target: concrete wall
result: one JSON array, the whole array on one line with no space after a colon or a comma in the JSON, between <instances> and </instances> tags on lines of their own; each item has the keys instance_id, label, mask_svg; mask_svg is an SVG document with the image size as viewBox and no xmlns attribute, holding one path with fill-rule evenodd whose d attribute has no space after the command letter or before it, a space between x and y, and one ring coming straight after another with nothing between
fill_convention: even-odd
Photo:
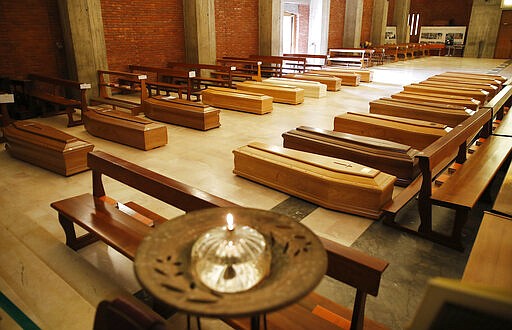
<instances>
[{"instance_id":1,"label":"concrete wall","mask_svg":"<svg viewBox=\"0 0 512 330\"><path fill-rule=\"evenodd\" d=\"M469 27L467 33L466 44L464 54L465 57L476 57L493 58L494 54L501 16L501 10L500 8L501 0L474 0Z\"/></svg>"}]
</instances>

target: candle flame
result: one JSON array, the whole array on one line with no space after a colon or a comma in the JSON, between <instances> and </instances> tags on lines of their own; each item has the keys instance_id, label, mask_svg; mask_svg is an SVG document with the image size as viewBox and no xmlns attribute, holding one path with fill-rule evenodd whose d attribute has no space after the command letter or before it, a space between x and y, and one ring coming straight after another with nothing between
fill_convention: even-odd
<instances>
[{"instance_id":1,"label":"candle flame","mask_svg":"<svg viewBox=\"0 0 512 330\"><path fill-rule=\"evenodd\" d=\"M226 217L227 225L227 229L230 231L234 230L234 222L233 215L230 213L228 213Z\"/></svg>"}]
</instances>

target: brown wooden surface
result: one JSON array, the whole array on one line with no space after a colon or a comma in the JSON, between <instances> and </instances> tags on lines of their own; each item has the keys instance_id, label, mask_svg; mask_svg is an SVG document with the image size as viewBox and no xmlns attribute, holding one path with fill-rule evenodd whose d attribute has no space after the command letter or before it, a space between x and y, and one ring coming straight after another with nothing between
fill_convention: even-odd
<instances>
[{"instance_id":1,"label":"brown wooden surface","mask_svg":"<svg viewBox=\"0 0 512 330\"><path fill-rule=\"evenodd\" d=\"M378 169L384 172L397 176L397 184L406 185L412 181L419 172L417 162L414 158L418 151L408 146L381 139L332 131L309 127L301 126L296 129L283 133L283 145L284 147L347 160Z\"/></svg>"},{"instance_id":2,"label":"brown wooden surface","mask_svg":"<svg viewBox=\"0 0 512 330\"><path fill-rule=\"evenodd\" d=\"M3 128L4 136L6 140L6 148L10 155L14 157L65 176L69 176L84 171L88 169L86 157L88 152L93 150L94 145L47 125L29 121L16 121L7 127Z\"/></svg>"},{"instance_id":3,"label":"brown wooden surface","mask_svg":"<svg viewBox=\"0 0 512 330\"><path fill-rule=\"evenodd\" d=\"M505 217L485 212L472 249L462 277L462 282L469 284L477 284L505 291L512 292L512 278L511 274L512 266L512 218Z\"/></svg>"},{"instance_id":4,"label":"brown wooden surface","mask_svg":"<svg viewBox=\"0 0 512 330\"><path fill-rule=\"evenodd\" d=\"M503 83L508 80L507 79L507 78L503 76L496 74L475 73L463 72L453 71L449 71L441 74L440 75L454 76L469 77L475 79L489 79L489 78L497 80L502 82Z\"/></svg>"},{"instance_id":5,"label":"brown wooden surface","mask_svg":"<svg viewBox=\"0 0 512 330\"><path fill-rule=\"evenodd\" d=\"M402 117L428 121L445 124L451 127L455 127L470 116L467 112L459 110L437 108L423 105L411 104L406 104L402 102L398 102L391 99L380 99L369 102L369 112L372 113L384 115Z\"/></svg>"},{"instance_id":6,"label":"brown wooden surface","mask_svg":"<svg viewBox=\"0 0 512 330\"><path fill-rule=\"evenodd\" d=\"M204 104L200 102L194 102L186 100L176 99L167 100L159 95L154 98L149 98L143 101L143 107L145 116L154 120L192 128L202 130L206 130L218 127L220 126L220 110Z\"/></svg>"},{"instance_id":7,"label":"brown wooden surface","mask_svg":"<svg viewBox=\"0 0 512 330\"><path fill-rule=\"evenodd\" d=\"M391 94L391 98L395 99L410 100L412 101L417 100L434 104L447 104L455 106L463 106L471 110L476 111L482 102L472 99L473 98L457 99L451 98L447 95L442 95L430 93L425 93L407 92L403 91L395 94Z\"/></svg>"},{"instance_id":8,"label":"brown wooden surface","mask_svg":"<svg viewBox=\"0 0 512 330\"><path fill-rule=\"evenodd\" d=\"M322 83L314 81L309 81L303 80L284 77L271 77L263 80L262 83L274 85L279 86L291 86L305 90L303 92L305 98L306 97L319 98L327 96L327 86Z\"/></svg>"},{"instance_id":9,"label":"brown wooden surface","mask_svg":"<svg viewBox=\"0 0 512 330\"><path fill-rule=\"evenodd\" d=\"M488 93L482 90L468 90L452 88L446 89L448 88L437 87L425 85L417 84L410 84L412 85L407 85L403 87L405 91L416 91L421 92L434 93L440 95L445 95L443 94L470 97L480 101L480 102L485 103L488 99Z\"/></svg>"},{"instance_id":10,"label":"brown wooden surface","mask_svg":"<svg viewBox=\"0 0 512 330\"><path fill-rule=\"evenodd\" d=\"M442 186L433 193L432 200L448 204L472 208L485 189L494 177L498 170L510 154L512 149L512 139L506 137L490 136L478 149L478 151L467 160L460 169L455 172Z\"/></svg>"},{"instance_id":11,"label":"brown wooden surface","mask_svg":"<svg viewBox=\"0 0 512 330\"><path fill-rule=\"evenodd\" d=\"M165 125L143 118L131 115L121 111L104 108L98 109L90 109L84 115L84 125L87 131L92 135L134 147L143 150L147 150L159 147L167 144L167 129Z\"/></svg>"},{"instance_id":12,"label":"brown wooden surface","mask_svg":"<svg viewBox=\"0 0 512 330\"><path fill-rule=\"evenodd\" d=\"M372 82L373 80L373 71L372 71L368 69L364 69L346 68L338 66L327 66L322 68L322 70L329 72L329 71L347 73L354 73L360 75L360 81L363 82Z\"/></svg>"},{"instance_id":13,"label":"brown wooden surface","mask_svg":"<svg viewBox=\"0 0 512 330\"><path fill-rule=\"evenodd\" d=\"M222 108L258 114L263 114L272 112L273 108L273 98L267 95L246 91L242 91L225 88L214 87L210 87L203 91L201 95L203 103L210 105L217 108Z\"/></svg>"},{"instance_id":14,"label":"brown wooden surface","mask_svg":"<svg viewBox=\"0 0 512 330\"><path fill-rule=\"evenodd\" d=\"M440 81L432 80L430 78L419 83L422 85L428 85L437 87L448 88L453 88L467 90L483 90L489 93L489 99L495 96L498 92L498 86L489 84L483 84L463 82L460 83L453 81L448 82L444 81Z\"/></svg>"},{"instance_id":15,"label":"brown wooden surface","mask_svg":"<svg viewBox=\"0 0 512 330\"><path fill-rule=\"evenodd\" d=\"M260 93L272 97L274 102L290 104L294 105L299 104L304 102L304 89L295 86L282 84L283 85L276 85L270 84L263 82L249 81L245 81L240 83L236 84L236 89L243 91L247 91L255 93Z\"/></svg>"},{"instance_id":16,"label":"brown wooden surface","mask_svg":"<svg viewBox=\"0 0 512 330\"><path fill-rule=\"evenodd\" d=\"M282 76L287 78L319 82L326 85L328 91L337 91L341 89L341 78L326 75L307 73L305 74L286 74Z\"/></svg>"},{"instance_id":17,"label":"brown wooden surface","mask_svg":"<svg viewBox=\"0 0 512 330\"><path fill-rule=\"evenodd\" d=\"M492 210L508 216L512 217L512 167L509 163L509 167L507 171L493 206Z\"/></svg>"},{"instance_id":18,"label":"brown wooden surface","mask_svg":"<svg viewBox=\"0 0 512 330\"><path fill-rule=\"evenodd\" d=\"M339 78L341 79L341 85L352 86L357 86L359 85L361 80L361 76L355 73L350 73L325 70L312 70L307 72L307 74L314 74L327 75Z\"/></svg>"},{"instance_id":19,"label":"brown wooden surface","mask_svg":"<svg viewBox=\"0 0 512 330\"><path fill-rule=\"evenodd\" d=\"M148 93L145 84L148 76L129 72L107 70L98 70L98 75L99 97L94 99L97 104L103 102L117 106L124 107L126 104L126 109L130 109L132 115L137 115L140 111L140 104L148 97ZM112 90L126 90L130 92L135 92L133 86L138 86L136 91L140 92L140 100L137 102L112 97ZM120 86L120 84L113 82L118 79L126 79L130 81L130 85L124 86ZM108 103L109 99L117 103Z\"/></svg>"}]
</instances>

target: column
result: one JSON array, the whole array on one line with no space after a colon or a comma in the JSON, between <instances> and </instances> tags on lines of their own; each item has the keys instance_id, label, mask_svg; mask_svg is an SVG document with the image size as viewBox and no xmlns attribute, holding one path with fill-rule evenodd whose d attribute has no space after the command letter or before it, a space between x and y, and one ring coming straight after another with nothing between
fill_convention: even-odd
<instances>
[{"instance_id":1,"label":"column","mask_svg":"<svg viewBox=\"0 0 512 330\"><path fill-rule=\"evenodd\" d=\"M283 13L281 0L259 0L259 55L281 55L282 53L281 33L282 27L282 15Z\"/></svg>"},{"instance_id":2,"label":"column","mask_svg":"<svg viewBox=\"0 0 512 330\"><path fill-rule=\"evenodd\" d=\"M363 0L346 0L345 17L343 37L343 47L356 48L360 48L361 28L362 24L363 4Z\"/></svg>"},{"instance_id":3,"label":"column","mask_svg":"<svg viewBox=\"0 0 512 330\"><path fill-rule=\"evenodd\" d=\"M409 43L409 27L407 23L407 18L410 11L410 0L396 0L394 5L393 24L397 29L397 43Z\"/></svg>"},{"instance_id":4,"label":"column","mask_svg":"<svg viewBox=\"0 0 512 330\"><path fill-rule=\"evenodd\" d=\"M185 37L185 52L186 62L190 63L211 64L216 64L216 46L215 23L215 13L214 0L183 0Z\"/></svg>"},{"instance_id":5,"label":"column","mask_svg":"<svg viewBox=\"0 0 512 330\"><path fill-rule=\"evenodd\" d=\"M384 45L385 34L387 23L388 4L388 0L374 0L372 18L371 41L372 45Z\"/></svg>"},{"instance_id":6,"label":"column","mask_svg":"<svg viewBox=\"0 0 512 330\"><path fill-rule=\"evenodd\" d=\"M108 69L107 59L100 0L85 0L81 1L65 0L58 0L58 4L65 46L66 57L70 79L92 84L92 88L87 91L87 97L98 95L97 74L97 69Z\"/></svg>"},{"instance_id":7,"label":"column","mask_svg":"<svg viewBox=\"0 0 512 330\"><path fill-rule=\"evenodd\" d=\"M473 0L473 5L469 24L467 32L466 43L464 53L464 57L493 58L495 49L497 36L499 31L499 27L501 18L501 0Z\"/></svg>"}]
</instances>

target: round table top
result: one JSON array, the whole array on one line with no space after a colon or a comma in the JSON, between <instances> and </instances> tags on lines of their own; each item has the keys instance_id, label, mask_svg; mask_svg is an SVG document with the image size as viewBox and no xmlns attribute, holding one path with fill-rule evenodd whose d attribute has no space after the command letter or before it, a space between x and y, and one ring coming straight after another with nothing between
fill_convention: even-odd
<instances>
[{"instance_id":1,"label":"round table top","mask_svg":"<svg viewBox=\"0 0 512 330\"><path fill-rule=\"evenodd\" d=\"M274 212L240 207L241 208L214 208L191 212L162 224L155 229L152 234L146 237L138 248L135 259L135 273L142 286L153 296L172 307L193 315L215 317L244 317L274 311L294 303L309 293L318 285L326 271L327 259L325 250L319 239L310 229L288 217ZM271 246L272 257L270 274L257 285L247 291L235 293L219 293L208 288L196 279L191 269L191 250L194 243L201 234L212 228L226 225L226 216L230 212L236 225L248 225L260 232Z\"/></svg>"}]
</instances>

